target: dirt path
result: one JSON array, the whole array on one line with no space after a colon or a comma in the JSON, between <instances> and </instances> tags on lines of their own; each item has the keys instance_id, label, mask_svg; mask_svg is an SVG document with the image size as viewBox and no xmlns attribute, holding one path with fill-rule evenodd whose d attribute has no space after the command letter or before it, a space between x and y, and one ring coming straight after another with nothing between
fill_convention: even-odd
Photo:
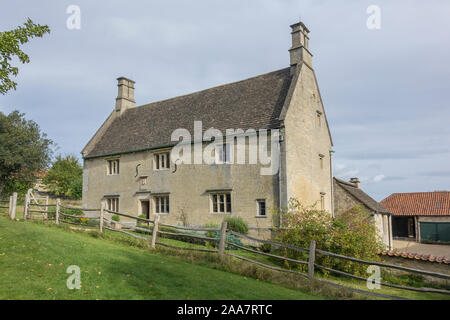
<instances>
[{"instance_id":1,"label":"dirt path","mask_svg":"<svg viewBox=\"0 0 450 320\"><path fill-rule=\"evenodd\" d=\"M410 253L425 254L429 254L440 257L443 256L450 258L450 245L425 244L419 243L413 241L393 240L394 249L396 250Z\"/></svg>"}]
</instances>

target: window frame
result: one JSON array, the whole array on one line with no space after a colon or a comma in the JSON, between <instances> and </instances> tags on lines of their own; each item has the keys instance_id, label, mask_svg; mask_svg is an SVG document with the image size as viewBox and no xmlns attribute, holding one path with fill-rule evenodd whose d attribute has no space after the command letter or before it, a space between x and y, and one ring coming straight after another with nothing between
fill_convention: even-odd
<instances>
[{"instance_id":1,"label":"window frame","mask_svg":"<svg viewBox=\"0 0 450 320\"><path fill-rule=\"evenodd\" d=\"M114 212L120 212L120 197L108 197L106 198L107 206L107 210Z\"/></svg>"},{"instance_id":2,"label":"window frame","mask_svg":"<svg viewBox=\"0 0 450 320\"><path fill-rule=\"evenodd\" d=\"M316 120L317 128L321 128L322 126L322 114L324 113L320 112L322 111L316 110L316 118L317 118Z\"/></svg>"},{"instance_id":3,"label":"window frame","mask_svg":"<svg viewBox=\"0 0 450 320\"><path fill-rule=\"evenodd\" d=\"M170 214L170 195L168 194L157 194L152 196L152 210L153 214L166 215Z\"/></svg>"},{"instance_id":4,"label":"window frame","mask_svg":"<svg viewBox=\"0 0 450 320\"><path fill-rule=\"evenodd\" d=\"M324 169L324 161L325 155L323 154L319 154L320 168L320 169Z\"/></svg>"},{"instance_id":5,"label":"window frame","mask_svg":"<svg viewBox=\"0 0 450 320\"><path fill-rule=\"evenodd\" d=\"M107 163L106 165L107 175L111 176L120 174L120 159L116 158L117 159L107 159L106 162Z\"/></svg>"},{"instance_id":6,"label":"window frame","mask_svg":"<svg viewBox=\"0 0 450 320\"><path fill-rule=\"evenodd\" d=\"M266 199L256 199L256 217L259 218L267 218L267 203ZM264 205L264 215L261 214L261 206L262 202Z\"/></svg>"},{"instance_id":7,"label":"window frame","mask_svg":"<svg viewBox=\"0 0 450 320\"><path fill-rule=\"evenodd\" d=\"M165 150L167 151L155 152L153 155L153 168L155 171L159 171L170 170L171 165L170 156L170 151Z\"/></svg>"},{"instance_id":8,"label":"window frame","mask_svg":"<svg viewBox=\"0 0 450 320\"><path fill-rule=\"evenodd\" d=\"M233 207L232 202L231 192L211 192L210 195L210 213L213 214L219 214L217 215L224 214L231 215Z\"/></svg>"},{"instance_id":9,"label":"window frame","mask_svg":"<svg viewBox=\"0 0 450 320\"><path fill-rule=\"evenodd\" d=\"M321 210L324 211L325 209L325 197L326 193L322 192L320 194L320 202Z\"/></svg>"},{"instance_id":10,"label":"window frame","mask_svg":"<svg viewBox=\"0 0 450 320\"><path fill-rule=\"evenodd\" d=\"M215 145L214 152L214 156L215 164L232 164L231 156L234 155L231 149L231 143L223 142L224 143L219 143ZM219 158L223 157L222 158L222 159ZM221 152L218 151L220 150Z\"/></svg>"}]
</instances>

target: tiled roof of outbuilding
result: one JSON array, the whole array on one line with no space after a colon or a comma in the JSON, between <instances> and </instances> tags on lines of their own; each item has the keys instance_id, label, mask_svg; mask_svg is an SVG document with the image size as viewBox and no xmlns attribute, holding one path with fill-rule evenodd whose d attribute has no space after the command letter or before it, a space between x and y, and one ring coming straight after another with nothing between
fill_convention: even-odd
<instances>
[{"instance_id":1,"label":"tiled roof of outbuilding","mask_svg":"<svg viewBox=\"0 0 450 320\"><path fill-rule=\"evenodd\" d=\"M212 127L221 130L224 135L226 129L269 129L278 128L280 124L279 117L287 95L292 79L289 68L280 70L244 80L173 98L129 109L120 117L114 120L93 148L85 158L142 150L174 144L171 140L171 134L175 129L184 128L193 134L194 121L202 121L203 131Z\"/></svg>"},{"instance_id":2,"label":"tiled roof of outbuilding","mask_svg":"<svg viewBox=\"0 0 450 320\"><path fill-rule=\"evenodd\" d=\"M412 259L424 261L442 263L446 264L450 264L450 259L449 257L441 256L434 256L430 254L419 254L415 253L405 252L394 250L377 250L377 254L387 256L385 255L392 257L401 257L407 259Z\"/></svg>"},{"instance_id":3,"label":"tiled roof of outbuilding","mask_svg":"<svg viewBox=\"0 0 450 320\"><path fill-rule=\"evenodd\" d=\"M381 202L383 206L389 209L393 215L400 215L411 216L415 215L420 216L450 216L450 191L436 191L434 192L399 193L392 194Z\"/></svg>"}]
</instances>

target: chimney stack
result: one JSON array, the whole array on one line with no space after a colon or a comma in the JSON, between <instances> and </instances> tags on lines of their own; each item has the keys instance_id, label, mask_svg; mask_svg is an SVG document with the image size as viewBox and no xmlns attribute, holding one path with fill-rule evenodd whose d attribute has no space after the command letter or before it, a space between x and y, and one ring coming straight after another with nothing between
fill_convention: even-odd
<instances>
[{"instance_id":1,"label":"chimney stack","mask_svg":"<svg viewBox=\"0 0 450 320\"><path fill-rule=\"evenodd\" d=\"M116 99L116 108L115 108L117 116L121 116L127 109L135 107L134 92L134 87L135 81L131 80L124 77L117 78L118 82L118 95Z\"/></svg>"},{"instance_id":2,"label":"chimney stack","mask_svg":"<svg viewBox=\"0 0 450 320\"><path fill-rule=\"evenodd\" d=\"M350 178L349 182L353 184L358 188L360 188L360 182L358 178L356 177L352 178Z\"/></svg>"},{"instance_id":3,"label":"chimney stack","mask_svg":"<svg viewBox=\"0 0 450 320\"><path fill-rule=\"evenodd\" d=\"M292 46L289 50L290 56L291 74L295 69L297 64L305 62L308 66L312 66L312 55L309 50L309 29L301 21L297 23L290 26L292 30L291 34L292 36Z\"/></svg>"}]
</instances>

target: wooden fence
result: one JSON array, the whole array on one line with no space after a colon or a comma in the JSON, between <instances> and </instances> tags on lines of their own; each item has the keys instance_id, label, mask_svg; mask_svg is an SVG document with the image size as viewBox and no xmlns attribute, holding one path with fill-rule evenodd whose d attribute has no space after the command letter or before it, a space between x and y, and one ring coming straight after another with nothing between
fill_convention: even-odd
<instances>
[{"instance_id":1,"label":"wooden fence","mask_svg":"<svg viewBox=\"0 0 450 320\"><path fill-rule=\"evenodd\" d=\"M7 200L0 200L0 208L7 209L8 209L8 214L12 220L14 220L16 215L17 201L18 194L15 192L10 196L9 201Z\"/></svg>"},{"instance_id":2,"label":"wooden fence","mask_svg":"<svg viewBox=\"0 0 450 320\"><path fill-rule=\"evenodd\" d=\"M338 275L360 280L367 281L366 278L342 271L316 264L316 255L321 255L367 265L372 265L390 269L394 269L410 273L450 280L450 275L379 262L363 260L317 249L315 241L311 241L309 248L304 248L293 245L260 239L232 231L227 229L227 222L222 222L221 227L217 228L194 227L173 225L160 222L160 216L156 215L154 220L143 218L106 209L106 204L103 200L100 209L90 209L66 206L62 206L59 198L54 205L30 204L30 197L26 198L24 211L44 213L47 220L55 220L55 224L65 223L98 228L101 233L106 229L115 232L119 232L141 240L149 241L152 248L160 246L183 250L190 250L218 254L220 258L225 255L255 264L265 268L298 275L307 279L322 282L340 288L344 288L360 293L383 298L400 299L400 297L387 295L353 288L337 284L331 281L316 277L315 273L318 268ZM283 248L305 253L309 256L307 260L300 260L259 250L254 246L247 246L227 241L227 234L232 235L240 239L244 239L263 244L267 244L274 248ZM260 255L307 266L307 273L271 265L237 254L241 250ZM177 246L158 241L161 236L167 236L197 239L203 241L209 241L217 244L217 249ZM450 294L450 291L441 289L412 287L383 282L378 282L382 286L419 292ZM112 219L113 214L119 216L145 223L150 228L141 228L138 224L126 225ZM192 234L184 232L174 232L161 230L161 227L169 227L175 230L202 232L213 232L219 234L218 238L200 234ZM85 217L84 212L100 212L98 217ZM79 222L80 219L88 219L99 223L89 225ZM51 207L55 207L55 215L50 219L48 215ZM30 209L31 205L43 207L47 210L40 210ZM77 210L81 215L68 213L69 210ZM152 237L142 236L132 232L146 233ZM227 250L227 246L238 250Z\"/></svg>"},{"instance_id":3,"label":"wooden fence","mask_svg":"<svg viewBox=\"0 0 450 320\"><path fill-rule=\"evenodd\" d=\"M114 227L106 227L106 229L127 234L133 237L151 242L153 248L157 245L177 249L216 253L220 256L226 255L277 271L296 274L305 278L318 281L342 288L350 289L356 292L383 298L390 298L399 299L399 297L390 296L371 291L367 291L343 286L327 280L318 278L315 275L318 268L338 275L360 280L367 281L366 278L357 276L349 273L323 266L316 263L316 255L322 255L353 262L399 270L415 274L419 274L443 279L450 280L450 275L405 267L397 265L359 259L317 249L315 241L311 241L309 248L304 248L288 244L265 240L238 233L227 229L227 223L223 222L220 229L195 227L178 226L159 222L159 215L156 215L155 219L151 220L134 216L112 211L105 209L105 204L103 204L100 219L120 226L125 229L150 233L149 229L124 225L105 218L105 213L121 216L139 221L145 222L153 226L151 233L151 238L143 237L128 231ZM227 234L233 235L239 238L270 245L276 248L284 248L307 253L308 257L307 261L294 259L288 257L265 252L246 246L237 244L226 240ZM185 237L189 237L201 240L218 242L218 249L209 249L189 247L189 248L171 245L158 241L159 235L167 235ZM261 262L238 254L229 250L226 250L226 246L250 252L256 254L294 263L307 266L308 273L287 269ZM429 288L421 288L398 285L384 282L378 282L382 286L413 291L446 294L450 294L448 290ZM215 232L219 233L219 238L215 238L198 235L184 233L163 231L159 230L160 226L173 228L177 230L184 230L210 232Z\"/></svg>"}]
</instances>

